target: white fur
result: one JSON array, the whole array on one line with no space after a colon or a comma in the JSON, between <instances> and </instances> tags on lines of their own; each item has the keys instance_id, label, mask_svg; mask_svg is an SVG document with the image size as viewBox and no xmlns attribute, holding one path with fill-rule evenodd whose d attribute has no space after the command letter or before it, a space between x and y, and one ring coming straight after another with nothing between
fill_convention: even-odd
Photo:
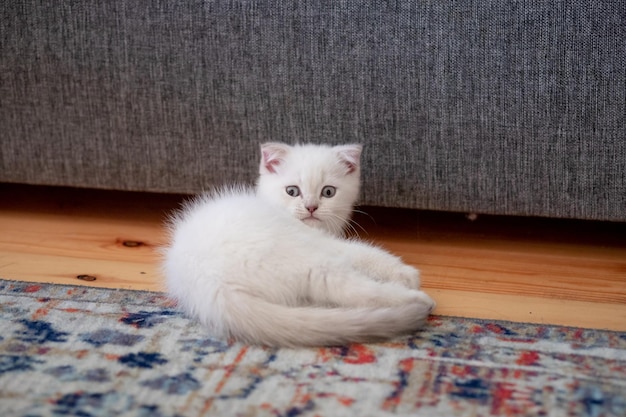
<instances>
[{"instance_id":1,"label":"white fur","mask_svg":"<svg viewBox=\"0 0 626 417\"><path fill-rule=\"evenodd\" d=\"M419 274L417 270L402 263L400 259L380 249L356 240L345 240L339 236L350 216L344 207L352 207L358 193L358 159L360 147L289 146L280 144L268 144L263 146L258 191L244 187L227 189L197 198L171 221L171 245L165 251L164 269L168 293L188 315L198 318L217 337L257 344L286 346L307 345L331 345L384 339L411 332L421 327L435 303L419 289ZM301 220L302 208L306 203L320 205L314 214L329 206L328 220ZM302 188L301 202L285 193L285 186L297 185ZM318 190L327 185L337 186L337 192L333 198L320 197ZM273 162L272 155L281 157L278 162Z\"/></svg>"},{"instance_id":2,"label":"white fur","mask_svg":"<svg viewBox=\"0 0 626 417\"><path fill-rule=\"evenodd\" d=\"M262 146L262 156L259 171L260 176L257 182L257 194L268 201L288 210L293 216L311 226L326 231L337 236L343 236L344 229L351 216L354 204L359 194L360 182L359 158L362 149L360 145L349 145L332 147L321 145L303 145L291 146L279 143L267 143ZM326 198L321 195L323 187L329 185L337 187L337 194L331 198ZM302 194L297 198L290 197L285 191L285 187L297 184ZM312 220L306 207L311 205L318 207ZM268 170L268 164L273 171Z\"/></svg>"}]
</instances>

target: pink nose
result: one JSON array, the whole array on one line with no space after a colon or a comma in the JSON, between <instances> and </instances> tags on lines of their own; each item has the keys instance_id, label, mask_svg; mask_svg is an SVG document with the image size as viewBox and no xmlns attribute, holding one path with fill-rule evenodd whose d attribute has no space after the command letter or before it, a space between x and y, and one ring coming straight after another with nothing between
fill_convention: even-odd
<instances>
[{"instance_id":1,"label":"pink nose","mask_svg":"<svg viewBox=\"0 0 626 417\"><path fill-rule=\"evenodd\" d=\"M306 208L312 215L318 208L318 206L314 205L309 205L311 206L306 206Z\"/></svg>"}]
</instances>

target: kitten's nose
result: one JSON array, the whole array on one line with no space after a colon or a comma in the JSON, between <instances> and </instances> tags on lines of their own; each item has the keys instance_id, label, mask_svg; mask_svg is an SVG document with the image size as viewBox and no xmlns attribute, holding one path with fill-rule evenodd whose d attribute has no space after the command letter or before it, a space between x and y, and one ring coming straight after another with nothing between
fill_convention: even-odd
<instances>
[{"instance_id":1,"label":"kitten's nose","mask_svg":"<svg viewBox=\"0 0 626 417\"><path fill-rule=\"evenodd\" d=\"M306 208L309 212L309 213L313 214L318 208L318 206L316 205L307 205Z\"/></svg>"}]
</instances>

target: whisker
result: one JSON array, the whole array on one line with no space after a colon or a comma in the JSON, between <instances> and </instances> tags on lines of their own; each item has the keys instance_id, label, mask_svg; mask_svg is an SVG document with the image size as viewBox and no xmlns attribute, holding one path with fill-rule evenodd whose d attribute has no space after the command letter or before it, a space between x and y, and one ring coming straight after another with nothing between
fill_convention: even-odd
<instances>
[{"instance_id":1,"label":"whisker","mask_svg":"<svg viewBox=\"0 0 626 417\"><path fill-rule=\"evenodd\" d=\"M352 219L350 219L350 226L359 237L360 237L359 234L356 229L353 225L354 225L358 226L360 230L368 236L369 236L369 234L365 228L356 221Z\"/></svg>"},{"instance_id":2,"label":"whisker","mask_svg":"<svg viewBox=\"0 0 626 417\"><path fill-rule=\"evenodd\" d=\"M360 237L360 232L356 229L355 225L359 227L361 230L367 234L366 230L357 222L350 218L345 219L340 216L330 212L328 214L328 219L333 223L331 224L337 225L340 231L345 231L347 235L355 235L356 237Z\"/></svg>"},{"instance_id":3,"label":"whisker","mask_svg":"<svg viewBox=\"0 0 626 417\"><path fill-rule=\"evenodd\" d=\"M338 216L333 213L328 213L327 219L332 227L335 234L341 234L343 231L345 226L343 220Z\"/></svg>"},{"instance_id":4,"label":"whisker","mask_svg":"<svg viewBox=\"0 0 626 417\"><path fill-rule=\"evenodd\" d=\"M366 212L351 205L339 206L333 206L332 208L324 207L320 207L317 212L320 218L325 220L327 230L331 233L342 236L361 238L362 233L368 236L369 234L365 228L351 216L356 213L365 216L375 222L372 216ZM335 213L338 211L349 215L346 219L344 216ZM302 212L304 216L306 213Z\"/></svg>"},{"instance_id":5,"label":"whisker","mask_svg":"<svg viewBox=\"0 0 626 417\"><path fill-rule=\"evenodd\" d=\"M318 212L321 218L325 219L326 222L330 230L333 234L342 235L346 224L345 220L342 217L337 215L329 209L322 208L318 210Z\"/></svg>"},{"instance_id":6,"label":"whisker","mask_svg":"<svg viewBox=\"0 0 626 417\"><path fill-rule=\"evenodd\" d=\"M362 210L355 208L353 210L354 213L358 213L368 217L371 221L372 220L375 224L376 222L373 216L372 216L368 213Z\"/></svg>"}]
</instances>

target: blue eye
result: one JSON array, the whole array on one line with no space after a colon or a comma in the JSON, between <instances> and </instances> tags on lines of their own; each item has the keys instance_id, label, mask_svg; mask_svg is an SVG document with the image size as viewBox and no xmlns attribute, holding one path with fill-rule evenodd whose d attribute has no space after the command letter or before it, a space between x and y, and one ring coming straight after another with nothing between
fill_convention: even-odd
<instances>
[{"instance_id":1,"label":"blue eye","mask_svg":"<svg viewBox=\"0 0 626 417\"><path fill-rule=\"evenodd\" d=\"M327 198L331 198L335 195L336 191L336 187L330 186L326 186L322 188L321 196Z\"/></svg>"},{"instance_id":2,"label":"blue eye","mask_svg":"<svg viewBox=\"0 0 626 417\"><path fill-rule=\"evenodd\" d=\"M285 188L287 194L292 197L296 197L300 195L300 191L298 187L296 186L287 186L286 189Z\"/></svg>"}]
</instances>

